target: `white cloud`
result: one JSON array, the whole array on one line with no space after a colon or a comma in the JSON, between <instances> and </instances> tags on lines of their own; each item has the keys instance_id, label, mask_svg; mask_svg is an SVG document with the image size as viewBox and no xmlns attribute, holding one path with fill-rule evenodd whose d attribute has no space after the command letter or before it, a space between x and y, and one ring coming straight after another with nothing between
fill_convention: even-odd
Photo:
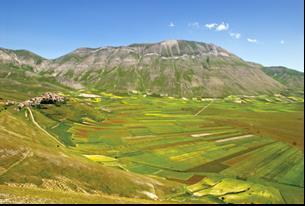
<instances>
[{"instance_id":1,"label":"white cloud","mask_svg":"<svg viewBox=\"0 0 305 206\"><path fill-rule=\"evenodd\" d=\"M285 44L285 42L286 41L282 40L281 39L280 44L284 45L282 44Z\"/></svg>"},{"instance_id":2,"label":"white cloud","mask_svg":"<svg viewBox=\"0 0 305 206\"><path fill-rule=\"evenodd\" d=\"M223 22L216 27L216 31L225 31L229 29L229 24Z\"/></svg>"},{"instance_id":3,"label":"white cloud","mask_svg":"<svg viewBox=\"0 0 305 206\"><path fill-rule=\"evenodd\" d=\"M216 28L218 24L214 23L210 23L212 24L206 24L205 27L206 27L210 30Z\"/></svg>"},{"instance_id":4,"label":"white cloud","mask_svg":"<svg viewBox=\"0 0 305 206\"><path fill-rule=\"evenodd\" d=\"M172 27L175 27L175 24L172 22L170 22L171 23L167 26L174 28Z\"/></svg>"},{"instance_id":5,"label":"white cloud","mask_svg":"<svg viewBox=\"0 0 305 206\"><path fill-rule=\"evenodd\" d=\"M200 26L199 22L192 22L188 24L189 27L198 28L200 28Z\"/></svg>"},{"instance_id":6,"label":"white cloud","mask_svg":"<svg viewBox=\"0 0 305 206\"><path fill-rule=\"evenodd\" d=\"M257 43L259 41L255 40L257 39L247 38L247 41L251 43Z\"/></svg>"},{"instance_id":7,"label":"white cloud","mask_svg":"<svg viewBox=\"0 0 305 206\"><path fill-rule=\"evenodd\" d=\"M210 30L223 31L225 31L229 29L229 24L223 22L219 24L215 23L207 24L204 26L206 27Z\"/></svg>"},{"instance_id":8,"label":"white cloud","mask_svg":"<svg viewBox=\"0 0 305 206\"><path fill-rule=\"evenodd\" d=\"M229 33L230 36L235 38L238 39L242 36L241 35L240 33L231 33L233 32Z\"/></svg>"}]
</instances>

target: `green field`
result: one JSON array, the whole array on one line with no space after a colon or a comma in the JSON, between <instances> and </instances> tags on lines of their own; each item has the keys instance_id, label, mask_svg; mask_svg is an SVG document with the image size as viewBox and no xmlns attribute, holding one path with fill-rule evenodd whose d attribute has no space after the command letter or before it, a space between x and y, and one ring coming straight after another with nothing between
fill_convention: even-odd
<instances>
[{"instance_id":1,"label":"green field","mask_svg":"<svg viewBox=\"0 0 305 206\"><path fill-rule=\"evenodd\" d=\"M0 156L0 185L0 189L8 186L12 188L24 187L31 191L35 189L68 190L84 194L92 194L97 191L109 195L114 194L120 197L131 198L129 202L144 202L145 199L186 203L304 203L304 101L301 97L269 96L246 97L233 96L223 99L185 99L166 97L155 97L137 94L123 96L94 91L100 98L88 98L78 95L89 91L75 91L66 93L67 103L59 106L47 105L42 108L32 108L34 118L39 125L64 145L60 145L36 128L32 122L27 110L16 112L12 106L0 112L1 129L0 138L3 143L0 147L0 152L11 148L13 155ZM23 156L27 151L32 153L23 160ZM12 165L19 161L22 162L16 166ZM35 168L28 172L29 167ZM92 202L97 201L94 196ZM202 112L197 114L203 108Z\"/></svg>"}]
</instances>

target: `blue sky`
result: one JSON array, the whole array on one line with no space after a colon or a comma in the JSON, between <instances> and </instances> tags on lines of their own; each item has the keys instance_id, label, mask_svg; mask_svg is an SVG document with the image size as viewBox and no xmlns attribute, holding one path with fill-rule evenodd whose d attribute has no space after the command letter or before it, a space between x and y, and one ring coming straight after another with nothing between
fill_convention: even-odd
<instances>
[{"instance_id":1,"label":"blue sky","mask_svg":"<svg viewBox=\"0 0 305 206\"><path fill-rule=\"evenodd\" d=\"M110 0L0 0L0 47L15 49L26 49L48 58L55 58L80 47L93 47L127 45L132 43L155 42L170 39L181 39L201 41L216 44L232 52L246 60L268 65L282 65L304 71L304 0L298 0Z\"/></svg>"}]
</instances>

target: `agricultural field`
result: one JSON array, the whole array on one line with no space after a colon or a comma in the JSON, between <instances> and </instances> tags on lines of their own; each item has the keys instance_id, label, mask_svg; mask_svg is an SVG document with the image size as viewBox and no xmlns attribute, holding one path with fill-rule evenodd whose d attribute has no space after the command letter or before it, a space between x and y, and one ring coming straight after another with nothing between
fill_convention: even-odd
<instances>
[{"instance_id":1,"label":"agricultural field","mask_svg":"<svg viewBox=\"0 0 305 206\"><path fill-rule=\"evenodd\" d=\"M59 142L53 141L54 147L97 167L109 168L114 171L161 180L165 183L175 185L176 191L162 197L167 200L175 202L198 203L304 203L304 98L280 95L268 96L231 96L224 99L192 99L168 97L155 97L144 94L132 94L118 95L94 91L73 91L64 94L68 100L64 105L46 105L40 108L31 108L34 119L44 130L55 138ZM31 117L28 110L15 111L11 107L0 114L9 112L22 121L31 122ZM11 158L0 165L3 169L17 160ZM5 182L4 177L0 175L0 182ZM150 199L156 198L150 194Z\"/></svg>"}]
</instances>

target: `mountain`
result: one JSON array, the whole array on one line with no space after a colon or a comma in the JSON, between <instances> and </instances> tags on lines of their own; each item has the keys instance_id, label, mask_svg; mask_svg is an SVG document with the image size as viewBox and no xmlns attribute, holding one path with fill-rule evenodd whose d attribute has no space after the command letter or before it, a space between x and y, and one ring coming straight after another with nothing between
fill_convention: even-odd
<instances>
[{"instance_id":1,"label":"mountain","mask_svg":"<svg viewBox=\"0 0 305 206\"><path fill-rule=\"evenodd\" d=\"M0 48L0 61L3 63L13 63L19 65L27 65L34 66L34 67L42 63L45 59L42 57L32 52L25 50L9 50L11 49Z\"/></svg>"},{"instance_id":2,"label":"mountain","mask_svg":"<svg viewBox=\"0 0 305 206\"><path fill-rule=\"evenodd\" d=\"M262 70L268 75L284 85L288 88L292 90L299 90L304 91L304 73L290 69L285 67L279 66L274 66L272 67L263 67Z\"/></svg>"},{"instance_id":3,"label":"mountain","mask_svg":"<svg viewBox=\"0 0 305 206\"><path fill-rule=\"evenodd\" d=\"M61 57L52 60L48 60L30 52L14 50L0 49L0 62L8 62L20 65L29 65L36 74L49 77L53 77L60 83L70 87L78 88L93 88L111 92L117 92L124 93L135 90L137 91L154 93L164 95L184 97L200 96L209 97L221 97L236 94L244 94L251 95L277 93L287 88L284 85L263 72L260 65L247 62L222 48L215 45L199 42L179 40L170 40L157 43L149 44L133 44L128 46L112 47L90 48L81 48Z\"/></svg>"},{"instance_id":4,"label":"mountain","mask_svg":"<svg viewBox=\"0 0 305 206\"><path fill-rule=\"evenodd\" d=\"M49 62L49 61L31 52L24 50L14 50L4 49L0 48L0 89L1 97L3 98L19 100L23 100L30 97L38 95L46 91L64 91L69 89L58 82L57 78L38 73L35 69L43 62Z\"/></svg>"}]
</instances>

